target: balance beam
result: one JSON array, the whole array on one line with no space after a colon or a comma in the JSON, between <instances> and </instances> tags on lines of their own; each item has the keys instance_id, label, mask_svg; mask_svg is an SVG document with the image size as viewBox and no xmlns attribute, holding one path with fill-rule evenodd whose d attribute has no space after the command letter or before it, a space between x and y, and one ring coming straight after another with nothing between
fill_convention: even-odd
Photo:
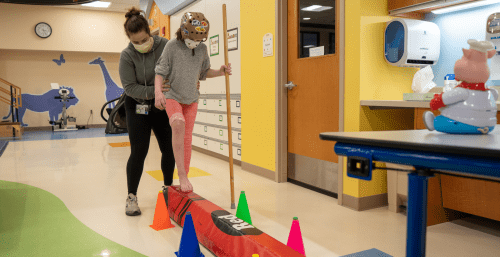
<instances>
[{"instance_id":1,"label":"balance beam","mask_svg":"<svg viewBox=\"0 0 500 257\"><path fill-rule=\"evenodd\" d=\"M179 186L171 186L163 192L170 218L182 227L184 223L184 217L188 211L191 212L196 233L199 242L218 257L234 257L251 256L258 253L260 257L305 257L301 254L251 225L238 218L234 215L198 195L193 192L188 193L180 192Z\"/></svg>"}]
</instances>

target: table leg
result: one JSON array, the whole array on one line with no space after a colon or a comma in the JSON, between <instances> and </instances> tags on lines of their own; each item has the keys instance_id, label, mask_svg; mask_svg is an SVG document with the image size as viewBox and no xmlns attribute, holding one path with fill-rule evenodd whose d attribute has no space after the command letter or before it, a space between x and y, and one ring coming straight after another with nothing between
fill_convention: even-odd
<instances>
[{"instance_id":1,"label":"table leg","mask_svg":"<svg viewBox=\"0 0 500 257\"><path fill-rule=\"evenodd\" d=\"M424 257L426 250L426 239L427 217L427 204L428 180L432 175L423 170L417 170L417 172L408 174L408 193L407 216L407 233L406 256L409 257Z\"/></svg>"}]
</instances>

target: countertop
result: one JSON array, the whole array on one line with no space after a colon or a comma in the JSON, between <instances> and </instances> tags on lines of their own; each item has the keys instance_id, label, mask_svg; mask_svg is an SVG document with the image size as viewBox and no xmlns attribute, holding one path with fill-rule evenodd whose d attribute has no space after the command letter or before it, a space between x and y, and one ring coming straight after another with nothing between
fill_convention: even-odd
<instances>
[{"instance_id":1,"label":"countertop","mask_svg":"<svg viewBox=\"0 0 500 257\"><path fill-rule=\"evenodd\" d=\"M371 108L369 109L398 109L405 108L403 109L412 108L430 108L429 106L430 102L428 101L413 101L393 100L361 100L361 106L367 106ZM498 101L497 104L497 111L499 111L500 113L500 101Z\"/></svg>"},{"instance_id":2,"label":"countertop","mask_svg":"<svg viewBox=\"0 0 500 257\"><path fill-rule=\"evenodd\" d=\"M415 101L393 100L361 100L361 106L368 106L371 110L382 109L399 109L420 108L424 108L429 109L430 101ZM443 92L443 87L433 87L428 93L434 93L438 94ZM500 92L500 86L491 86L499 92ZM497 101L497 111L500 111L500 101Z\"/></svg>"}]
</instances>

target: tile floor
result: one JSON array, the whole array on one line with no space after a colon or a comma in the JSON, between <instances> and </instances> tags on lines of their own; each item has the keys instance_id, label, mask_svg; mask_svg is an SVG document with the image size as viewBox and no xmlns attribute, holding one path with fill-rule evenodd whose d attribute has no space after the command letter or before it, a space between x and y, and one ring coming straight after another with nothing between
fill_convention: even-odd
<instances>
[{"instance_id":1,"label":"tile floor","mask_svg":"<svg viewBox=\"0 0 500 257\"><path fill-rule=\"evenodd\" d=\"M132 256L174 256L179 247L182 230L179 226L168 230L156 231L151 228L158 194L163 184L146 172L160 169L161 155L156 141L153 137L138 192L138 199L143 215L135 217L125 216L125 201L127 193L125 168L130 151L130 147L111 147L109 143L129 142L127 134L104 136L104 129L89 129L71 134L55 135L51 132L26 132L23 140L11 140L0 159L0 181L17 182L36 187L51 193L62 201L74 217L90 229L110 240L139 253ZM240 191L245 191L254 225L278 240L286 244L293 217L298 216L307 256L316 257L326 256L331 257L346 255L375 248L392 256L405 256L406 220L405 215L389 212L386 207L360 212L339 206L335 199L289 183L277 183L242 170L240 166L234 165L236 200ZM500 256L500 223L474 219L468 219L428 227L427 237L427 255L444 257L471 256ZM224 161L193 151L191 165L212 175L190 178L196 193L234 214L236 210L230 210L229 163ZM214 256L205 249L201 248L205 256ZM8 207L0 204L4 216ZM0 256L7 252L0 247ZM79 256L90 256L82 252ZM100 256L98 251L92 256Z\"/></svg>"}]
</instances>

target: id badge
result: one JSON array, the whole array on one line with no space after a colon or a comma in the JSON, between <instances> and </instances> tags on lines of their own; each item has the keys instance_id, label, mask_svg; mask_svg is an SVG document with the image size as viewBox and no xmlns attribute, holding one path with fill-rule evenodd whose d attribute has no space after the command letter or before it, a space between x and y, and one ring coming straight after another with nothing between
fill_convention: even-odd
<instances>
[{"instance_id":1,"label":"id badge","mask_svg":"<svg viewBox=\"0 0 500 257\"><path fill-rule=\"evenodd\" d=\"M149 111L149 106L147 105L143 105L137 104L136 107L136 113L139 114L148 115Z\"/></svg>"}]
</instances>

